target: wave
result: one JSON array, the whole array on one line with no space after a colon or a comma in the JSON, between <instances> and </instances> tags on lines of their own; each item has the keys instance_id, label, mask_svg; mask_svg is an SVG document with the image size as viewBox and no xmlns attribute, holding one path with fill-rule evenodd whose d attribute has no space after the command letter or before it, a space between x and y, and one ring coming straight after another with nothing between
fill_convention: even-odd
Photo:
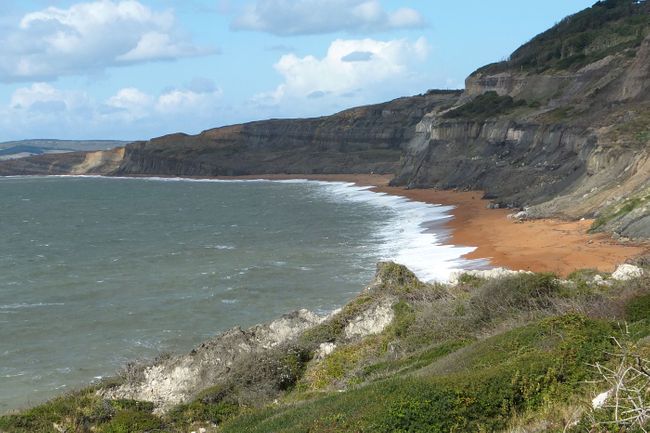
<instances>
[{"instance_id":1,"label":"wave","mask_svg":"<svg viewBox=\"0 0 650 433\"><path fill-rule=\"evenodd\" d=\"M351 182L310 180L306 179L231 179L195 178L148 176L142 177L110 177L94 175L54 175L52 176L30 176L30 177L92 178L124 181L185 182L214 183L259 183L310 184L320 186L319 190L332 200L364 203L381 208L390 209L394 216L387 221L377 234L381 240L380 255L383 260L389 260L407 266L423 281L447 281L453 272L459 269L481 268L489 266L489 260L464 260L463 256L474 251L476 247L444 244L445 239L443 232L433 230L427 226L434 222L442 222L453 217L450 213L455 207L438 205L415 201L403 197L370 190L373 186L359 186ZM10 176L14 177L29 177L27 176Z\"/></svg>"},{"instance_id":2,"label":"wave","mask_svg":"<svg viewBox=\"0 0 650 433\"><path fill-rule=\"evenodd\" d=\"M10 310L30 308L48 307L53 306L64 306L64 303L16 303L12 304L8 304L0 305L0 310Z\"/></svg>"},{"instance_id":3,"label":"wave","mask_svg":"<svg viewBox=\"0 0 650 433\"><path fill-rule=\"evenodd\" d=\"M353 183L341 182L318 182L325 193L329 194L332 199L366 203L381 208L389 209L393 216L388 219L378 233L382 245L380 253L382 260L389 260L406 266L424 281L447 281L453 272L459 269L482 267L488 264L485 260L465 260L463 256L474 251L477 247L467 246L457 246L444 244L445 237L442 232L435 232L429 227L432 222L441 222L452 218L451 212L455 207L438 205L410 200L404 197L371 191L371 186L358 186Z\"/></svg>"}]
</instances>

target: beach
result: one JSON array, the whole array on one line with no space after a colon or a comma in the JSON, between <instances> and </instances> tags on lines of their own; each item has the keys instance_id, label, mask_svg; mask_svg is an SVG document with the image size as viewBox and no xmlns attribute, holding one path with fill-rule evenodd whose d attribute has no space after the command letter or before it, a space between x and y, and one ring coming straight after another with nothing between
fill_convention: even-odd
<instances>
[{"instance_id":1,"label":"beach","mask_svg":"<svg viewBox=\"0 0 650 433\"><path fill-rule=\"evenodd\" d=\"M389 186L392 175L360 175L336 174L332 175L279 175L245 176L240 178L291 179L305 179L327 181L352 182L361 186L370 186L372 191L402 196L412 200L435 204L454 206L453 218L444 223L451 233L447 243L459 246L472 246L477 248L464 258L471 259L489 259L491 266L538 272L553 272L564 277L577 269L593 269L603 272L613 272L618 264L648 252L649 244L617 241L605 233L588 234L588 230L594 220L565 221L558 219L543 219L518 221L507 218L513 209L488 209L489 200L482 199L484 192L425 189L411 189Z\"/></svg>"}]
</instances>

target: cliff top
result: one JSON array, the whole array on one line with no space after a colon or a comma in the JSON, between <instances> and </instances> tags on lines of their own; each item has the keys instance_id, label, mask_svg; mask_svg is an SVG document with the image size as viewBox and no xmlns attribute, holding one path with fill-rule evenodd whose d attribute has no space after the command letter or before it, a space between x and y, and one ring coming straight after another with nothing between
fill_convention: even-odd
<instances>
[{"instance_id":1,"label":"cliff top","mask_svg":"<svg viewBox=\"0 0 650 433\"><path fill-rule=\"evenodd\" d=\"M646 35L650 34L650 4L645 0L606 0L596 2L593 6L563 19L550 29L540 34L513 52L506 61L490 64L479 69L474 73L483 73L492 74L509 71L520 71L540 73L549 70L576 70L581 67L599 60L611 54L624 53L632 57Z\"/></svg>"}]
</instances>

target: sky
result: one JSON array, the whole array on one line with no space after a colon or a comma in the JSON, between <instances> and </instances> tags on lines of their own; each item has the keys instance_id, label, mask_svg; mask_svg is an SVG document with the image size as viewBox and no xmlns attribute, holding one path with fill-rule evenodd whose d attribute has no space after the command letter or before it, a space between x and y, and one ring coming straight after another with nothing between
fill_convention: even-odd
<instances>
[{"instance_id":1,"label":"sky","mask_svg":"<svg viewBox=\"0 0 650 433\"><path fill-rule=\"evenodd\" d=\"M0 141L35 138L140 140L175 132L195 133L218 126L268 118L308 117L331 114L346 108L422 93L430 89L463 89L465 77L482 65L507 58L514 49L568 15L592 5L596 0L548 0L541 2L514 0L417 0L411 1L367 0L0 0Z\"/></svg>"}]
</instances>

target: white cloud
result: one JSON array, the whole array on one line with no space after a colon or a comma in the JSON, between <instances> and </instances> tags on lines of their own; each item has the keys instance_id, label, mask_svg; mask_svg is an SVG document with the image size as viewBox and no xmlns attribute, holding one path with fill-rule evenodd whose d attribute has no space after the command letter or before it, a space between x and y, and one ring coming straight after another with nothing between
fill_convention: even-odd
<instances>
[{"instance_id":1,"label":"white cloud","mask_svg":"<svg viewBox=\"0 0 650 433\"><path fill-rule=\"evenodd\" d=\"M34 83L29 87L17 89L12 95L9 106L13 110L20 112L30 111L46 113L50 111L54 111L58 112L65 111L77 111L86 107L90 98L84 93L80 92L64 92L46 83Z\"/></svg>"},{"instance_id":2,"label":"white cloud","mask_svg":"<svg viewBox=\"0 0 650 433\"><path fill-rule=\"evenodd\" d=\"M82 92L59 89L47 83L37 83L15 90L8 104L0 108L0 128L7 137L27 137L33 135L61 138L88 137L125 138L146 138L176 131L196 132L214 126L223 111L222 102L222 91L210 80L203 78L195 78L189 85L164 91L157 95L152 95L132 87L121 89L105 100L99 101L90 97Z\"/></svg>"},{"instance_id":3,"label":"white cloud","mask_svg":"<svg viewBox=\"0 0 650 433\"><path fill-rule=\"evenodd\" d=\"M330 46L325 57L320 59L313 56L299 57L293 54L283 55L275 65L275 69L282 75L284 82L273 91L259 95L255 99L262 104L281 104L290 100L297 101L307 99L325 99L326 95L335 98L366 94L397 80L402 80L409 75L411 66L426 59L430 48L425 38L421 38L413 42L402 39L397 40L381 41L371 39L353 40L335 40Z\"/></svg>"},{"instance_id":4,"label":"white cloud","mask_svg":"<svg viewBox=\"0 0 650 433\"><path fill-rule=\"evenodd\" d=\"M212 105L216 103L223 93L218 89L211 92L198 92L187 89L174 89L159 96L155 106L156 111L163 114L188 113L194 113L198 114L212 108Z\"/></svg>"},{"instance_id":5,"label":"white cloud","mask_svg":"<svg viewBox=\"0 0 650 433\"><path fill-rule=\"evenodd\" d=\"M115 110L105 111L121 117L126 120L134 120L146 117L150 114L154 98L136 88L123 88L114 95L109 98L106 102L106 106Z\"/></svg>"},{"instance_id":6,"label":"white cloud","mask_svg":"<svg viewBox=\"0 0 650 433\"><path fill-rule=\"evenodd\" d=\"M63 75L85 74L100 71L107 67L150 61L167 60L212 53L215 49L196 46L179 32L172 11L155 11L135 0L98 0L75 4L66 9L52 7L26 14L17 26L10 30L0 41L0 81L51 80Z\"/></svg>"},{"instance_id":7,"label":"white cloud","mask_svg":"<svg viewBox=\"0 0 650 433\"><path fill-rule=\"evenodd\" d=\"M235 30L249 30L266 32L282 36L327 33L342 31L352 33L369 33L408 28L420 28L425 26L425 21L421 14L412 8L401 8L394 11L386 11L378 0L257 0L256 3L247 5L241 14L236 17L230 26Z\"/></svg>"}]
</instances>

